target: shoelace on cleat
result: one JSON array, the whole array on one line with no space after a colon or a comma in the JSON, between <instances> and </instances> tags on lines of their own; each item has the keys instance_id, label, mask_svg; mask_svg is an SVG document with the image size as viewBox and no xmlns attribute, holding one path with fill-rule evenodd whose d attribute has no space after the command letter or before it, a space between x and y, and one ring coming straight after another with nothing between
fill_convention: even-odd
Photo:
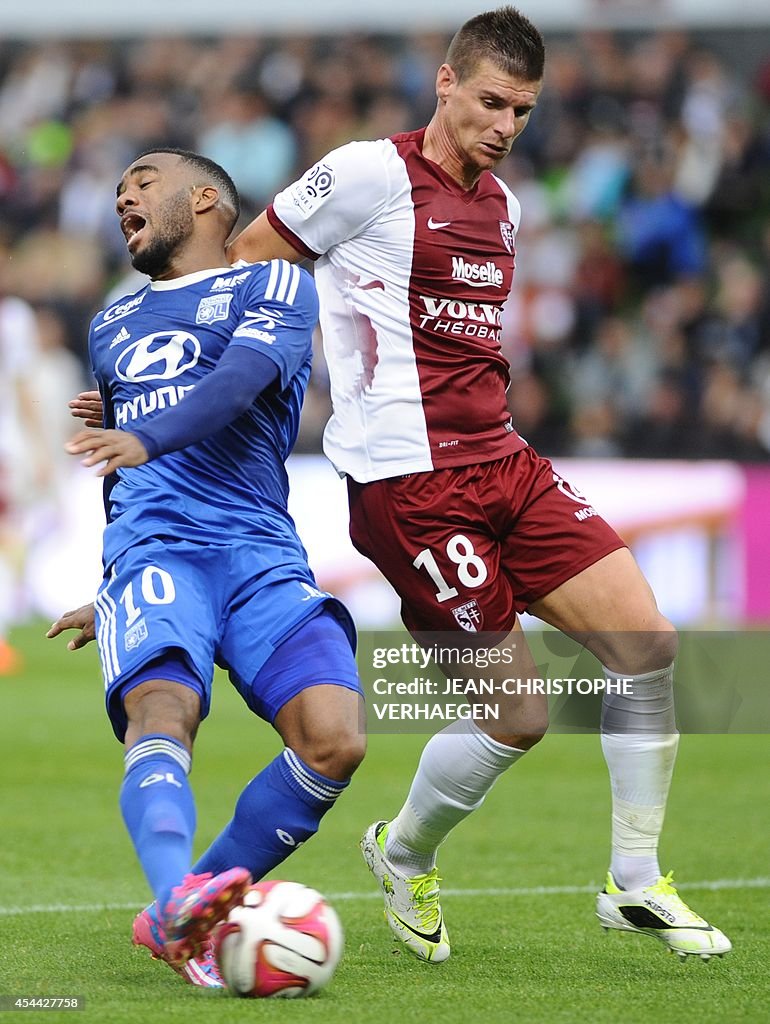
<instances>
[{"instance_id":1,"label":"shoelace on cleat","mask_svg":"<svg viewBox=\"0 0 770 1024\"><path fill-rule=\"evenodd\" d=\"M436 931L440 923L439 884L441 880L435 868L426 875L407 880L407 884L410 890L416 915L421 927L431 934Z\"/></svg>"},{"instance_id":2,"label":"shoelace on cleat","mask_svg":"<svg viewBox=\"0 0 770 1024\"><path fill-rule=\"evenodd\" d=\"M665 877L661 877L657 883L649 888L649 892L658 896L664 896L669 900L673 911L691 923L701 925L707 923L682 900L673 884L673 871L670 871Z\"/></svg>"},{"instance_id":3,"label":"shoelace on cleat","mask_svg":"<svg viewBox=\"0 0 770 1024\"><path fill-rule=\"evenodd\" d=\"M210 942L205 946L203 951L196 961L202 970L206 975L215 979L221 981L221 976L214 955L213 944Z\"/></svg>"},{"instance_id":4,"label":"shoelace on cleat","mask_svg":"<svg viewBox=\"0 0 770 1024\"><path fill-rule=\"evenodd\" d=\"M194 890L201 889L205 883L211 880L215 876L210 872L198 875L192 874L186 876L179 885L174 888L174 893L181 895Z\"/></svg>"}]
</instances>

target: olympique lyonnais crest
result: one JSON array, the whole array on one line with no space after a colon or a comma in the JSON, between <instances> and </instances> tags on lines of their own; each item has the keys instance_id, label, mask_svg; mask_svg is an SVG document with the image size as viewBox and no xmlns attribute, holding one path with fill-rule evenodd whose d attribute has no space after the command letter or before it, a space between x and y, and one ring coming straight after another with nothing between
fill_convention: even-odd
<instances>
[{"instance_id":1,"label":"olympique lyonnais crest","mask_svg":"<svg viewBox=\"0 0 770 1024\"><path fill-rule=\"evenodd\" d=\"M464 630L470 632L478 632L483 624L483 619L481 611L476 600L473 600L451 610L459 626Z\"/></svg>"},{"instance_id":2,"label":"olympique lyonnais crest","mask_svg":"<svg viewBox=\"0 0 770 1024\"><path fill-rule=\"evenodd\" d=\"M512 223L508 221L499 221L502 239L508 252L513 255L515 243L514 229Z\"/></svg>"},{"instance_id":3,"label":"olympique lyonnais crest","mask_svg":"<svg viewBox=\"0 0 770 1024\"><path fill-rule=\"evenodd\" d=\"M124 642L125 650L129 652L139 646L148 636L148 630L145 619L141 618L138 622L128 629L124 635Z\"/></svg>"},{"instance_id":4,"label":"olympique lyonnais crest","mask_svg":"<svg viewBox=\"0 0 770 1024\"><path fill-rule=\"evenodd\" d=\"M210 296L206 296L201 299L196 314L196 323L201 324L210 324L217 321L226 320L229 314L230 305L233 298L232 292Z\"/></svg>"}]
</instances>

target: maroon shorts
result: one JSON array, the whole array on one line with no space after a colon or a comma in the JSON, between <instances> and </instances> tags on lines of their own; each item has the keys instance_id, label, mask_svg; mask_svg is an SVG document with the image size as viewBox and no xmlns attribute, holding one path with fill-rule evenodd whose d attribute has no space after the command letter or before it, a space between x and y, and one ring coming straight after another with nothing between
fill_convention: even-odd
<instances>
[{"instance_id":1,"label":"maroon shorts","mask_svg":"<svg viewBox=\"0 0 770 1024\"><path fill-rule=\"evenodd\" d=\"M402 619L409 630L509 631L516 614L609 553L626 545L584 496L554 472L551 462L527 448L504 458L472 466L443 469L361 484L349 479L350 535L356 548L372 560L402 598Z\"/></svg>"}]
</instances>

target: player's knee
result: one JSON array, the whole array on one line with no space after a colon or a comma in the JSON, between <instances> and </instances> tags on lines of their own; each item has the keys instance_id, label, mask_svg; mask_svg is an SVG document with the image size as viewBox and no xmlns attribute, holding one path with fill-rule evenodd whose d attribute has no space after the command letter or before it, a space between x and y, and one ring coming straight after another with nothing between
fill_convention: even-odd
<instances>
[{"instance_id":1,"label":"player's knee","mask_svg":"<svg viewBox=\"0 0 770 1024\"><path fill-rule=\"evenodd\" d=\"M517 737L517 742L511 745L516 747L517 749L528 750L532 748L539 743L545 736L548 729L548 719L541 723L535 723L536 729L521 736Z\"/></svg>"},{"instance_id":2,"label":"player's knee","mask_svg":"<svg viewBox=\"0 0 770 1024\"><path fill-rule=\"evenodd\" d=\"M634 675L652 672L666 668L672 664L676 656L678 648L678 634L674 626L661 615L655 628L641 634L635 644L636 649L631 656L631 663L624 669Z\"/></svg>"},{"instance_id":3,"label":"player's knee","mask_svg":"<svg viewBox=\"0 0 770 1024\"><path fill-rule=\"evenodd\" d=\"M606 649L594 651L608 670L633 676L662 669L672 664L678 651L678 635L674 625L659 613L653 624L643 630L624 631L617 633L603 634L602 639Z\"/></svg>"},{"instance_id":4,"label":"player's knee","mask_svg":"<svg viewBox=\"0 0 770 1024\"><path fill-rule=\"evenodd\" d=\"M535 746L545 735L549 726L549 716L547 698L541 693L519 695L492 705L497 711L497 718L488 718L483 722L477 722L480 728L495 740L505 745L521 750L527 750Z\"/></svg>"},{"instance_id":5,"label":"player's knee","mask_svg":"<svg viewBox=\"0 0 770 1024\"><path fill-rule=\"evenodd\" d=\"M529 750L543 739L548 729L549 723L547 709L539 709L529 713L525 720L519 720L514 723L496 723L491 727L485 727L484 731L493 739L502 744L520 750Z\"/></svg>"},{"instance_id":6,"label":"player's knee","mask_svg":"<svg viewBox=\"0 0 770 1024\"><path fill-rule=\"evenodd\" d=\"M345 738L340 746L335 744L336 749L333 761L333 767L336 775L332 773L331 777L335 777L339 779L346 779L351 777L363 760L366 752L366 736L357 732L351 734Z\"/></svg>"},{"instance_id":7,"label":"player's knee","mask_svg":"<svg viewBox=\"0 0 770 1024\"><path fill-rule=\"evenodd\" d=\"M659 627L650 637L650 647L649 656L652 662L649 670L664 668L672 664L678 651L679 641L678 634L673 624L661 616Z\"/></svg>"},{"instance_id":8,"label":"player's knee","mask_svg":"<svg viewBox=\"0 0 770 1024\"><path fill-rule=\"evenodd\" d=\"M125 739L126 746L130 746L142 736L150 734L169 735L191 749L200 720L200 700L198 694L188 687L172 682L158 680L145 682L126 693L123 702L128 724Z\"/></svg>"},{"instance_id":9,"label":"player's knee","mask_svg":"<svg viewBox=\"0 0 770 1024\"><path fill-rule=\"evenodd\" d=\"M304 750L295 750L298 755L315 771L329 778L339 781L344 781L350 778L363 760L366 749L366 736L361 732L351 730L338 732L333 735L316 736L307 742Z\"/></svg>"}]
</instances>

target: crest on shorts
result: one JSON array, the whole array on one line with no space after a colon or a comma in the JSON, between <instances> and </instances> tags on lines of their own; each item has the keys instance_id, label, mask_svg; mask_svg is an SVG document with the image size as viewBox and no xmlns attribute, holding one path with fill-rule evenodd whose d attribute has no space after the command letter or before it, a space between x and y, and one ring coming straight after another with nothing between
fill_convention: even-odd
<instances>
[{"instance_id":1,"label":"crest on shorts","mask_svg":"<svg viewBox=\"0 0 770 1024\"><path fill-rule=\"evenodd\" d=\"M148 636L148 630L145 619L142 618L126 631L124 637L124 646L126 651L129 652L139 646Z\"/></svg>"},{"instance_id":2,"label":"crest on shorts","mask_svg":"<svg viewBox=\"0 0 770 1024\"><path fill-rule=\"evenodd\" d=\"M451 610L459 626L464 630L470 632L478 632L481 628L483 624L483 617L477 601L474 599Z\"/></svg>"},{"instance_id":3,"label":"crest on shorts","mask_svg":"<svg viewBox=\"0 0 770 1024\"><path fill-rule=\"evenodd\" d=\"M508 221L499 221L501 236L506 248L510 254L514 254L515 238L513 224Z\"/></svg>"}]
</instances>

